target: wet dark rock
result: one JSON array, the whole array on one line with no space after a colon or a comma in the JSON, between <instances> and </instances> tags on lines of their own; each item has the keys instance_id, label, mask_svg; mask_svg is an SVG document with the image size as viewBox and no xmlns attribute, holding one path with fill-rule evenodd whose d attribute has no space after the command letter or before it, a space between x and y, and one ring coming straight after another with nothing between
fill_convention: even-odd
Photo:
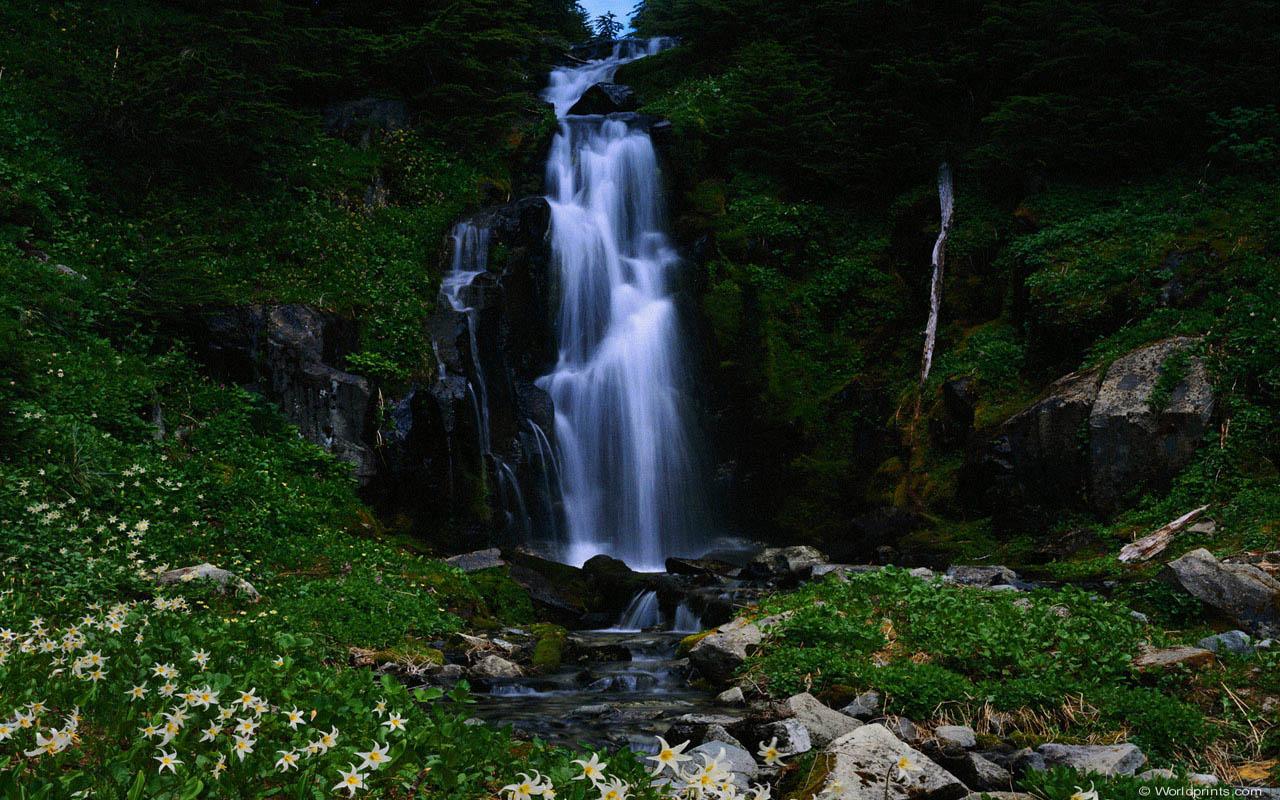
<instances>
[{"instance_id":1,"label":"wet dark rock","mask_svg":"<svg viewBox=\"0 0 1280 800\"><path fill-rule=\"evenodd\" d=\"M977 386L974 380L968 376L946 380L941 387L942 412L938 427L938 433L942 442L952 446L961 445L966 442L973 429L978 398Z\"/></svg>"},{"instance_id":2,"label":"wet dark rock","mask_svg":"<svg viewBox=\"0 0 1280 800\"><path fill-rule=\"evenodd\" d=\"M857 563L866 559L868 554L883 546L897 547L899 542L906 536L922 527L924 521L919 515L904 509L889 506L879 508L857 515L850 521L848 533L837 541L826 543L828 554L832 560L847 563Z\"/></svg>"},{"instance_id":3,"label":"wet dark rock","mask_svg":"<svg viewBox=\"0 0 1280 800\"><path fill-rule=\"evenodd\" d=\"M1108 513L1117 511L1137 492L1162 489L1191 460L1208 427L1214 408L1214 397L1202 359L1186 355L1196 340L1177 336L1127 353L1110 366L1100 387L1089 417L1090 504L1097 510ZM1150 407L1163 374L1175 357L1186 358L1185 368L1160 408Z\"/></svg>"},{"instance_id":4,"label":"wet dark rock","mask_svg":"<svg viewBox=\"0 0 1280 800\"><path fill-rule=\"evenodd\" d=\"M663 736L670 742L675 743L684 741L701 742L706 740L708 729L714 725L727 730L741 721L741 717L721 714L684 714L670 721L670 725Z\"/></svg>"},{"instance_id":5,"label":"wet dark rock","mask_svg":"<svg viewBox=\"0 0 1280 800\"><path fill-rule=\"evenodd\" d=\"M709 559L697 559L667 558L666 563L667 572L674 574L706 577L731 576L735 575L740 568L726 562Z\"/></svg>"},{"instance_id":6,"label":"wet dark rock","mask_svg":"<svg viewBox=\"0 0 1280 800\"><path fill-rule=\"evenodd\" d=\"M593 85L585 91L581 97L567 112L571 115L599 115L635 111L638 107L638 100L631 87L620 84L602 82Z\"/></svg>"}]
</instances>

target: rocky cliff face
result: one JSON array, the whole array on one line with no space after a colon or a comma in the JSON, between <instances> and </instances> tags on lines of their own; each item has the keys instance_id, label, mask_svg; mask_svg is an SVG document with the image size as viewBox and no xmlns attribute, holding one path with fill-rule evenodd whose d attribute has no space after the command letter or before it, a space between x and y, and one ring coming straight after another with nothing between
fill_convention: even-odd
<instances>
[{"instance_id":1,"label":"rocky cliff face","mask_svg":"<svg viewBox=\"0 0 1280 800\"><path fill-rule=\"evenodd\" d=\"M303 305L252 305L210 311L200 317L196 342L215 375L245 385L276 403L304 437L328 450L337 457L352 464L356 478L364 486L374 479L380 470L376 451L377 398L369 380L338 367L345 355L356 349L357 333L353 322Z\"/></svg>"},{"instance_id":2,"label":"rocky cliff face","mask_svg":"<svg viewBox=\"0 0 1280 800\"><path fill-rule=\"evenodd\" d=\"M1008 513L1031 507L1084 507L1103 514L1113 514L1146 491L1163 489L1190 460L1208 429L1215 403L1203 362L1191 353L1196 340L1177 336L1136 349L1115 360L1106 371L1069 375L1052 384L1045 398L1005 421L994 436L982 442L970 453L964 481L970 500L995 512Z\"/></svg>"}]
</instances>

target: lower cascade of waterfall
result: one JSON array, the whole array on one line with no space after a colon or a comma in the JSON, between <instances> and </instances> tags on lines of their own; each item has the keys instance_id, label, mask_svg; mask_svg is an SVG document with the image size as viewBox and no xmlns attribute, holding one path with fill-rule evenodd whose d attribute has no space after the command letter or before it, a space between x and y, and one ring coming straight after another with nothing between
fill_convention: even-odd
<instances>
[{"instance_id":1,"label":"lower cascade of waterfall","mask_svg":"<svg viewBox=\"0 0 1280 800\"><path fill-rule=\"evenodd\" d=\"M675 633L693 633L702 630L702 619L689 605L687 600L682 600L675 609L670 621L661 609L657 590L643 590L635 594L615 625L604 632L627 633L636 633L653 630L663 630Z\"/></svg>"}]
</instances>

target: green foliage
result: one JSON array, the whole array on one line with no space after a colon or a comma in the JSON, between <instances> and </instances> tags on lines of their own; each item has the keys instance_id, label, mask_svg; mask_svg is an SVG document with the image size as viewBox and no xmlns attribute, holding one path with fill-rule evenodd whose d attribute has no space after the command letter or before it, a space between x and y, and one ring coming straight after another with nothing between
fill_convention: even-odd
<instances>
[{"instance_id":1,"label":"green foliage","mask_svg":"<svg viewBox=\"0 0 1280 800\"><path fill-rule=\"evenodd\" d=\"M1189 791L1187 781L1181 777L1146 779L1135 776L1119 775L1110 776L1092 775L1084 777L1074 770L1066 767L1056 767L1049 770L1029 772L1024 778L1027 790L1038 796L1052 800L1063 800L1071 797L1082 788L1087 789L1091 787L1108 800L1139 800L1166 792L1171 794Z\"/></svg>"},{"instance_id":2,"label":"green foliage","mask_svg":"<svg viewBox=\"0 0 1280 800\"><path fill-rule=\"evenodd\" d=\"M1184 755L1214 738L1201 710L1164 690L1140 686L1130 664L1146 634L1125 608L1074 588L1025 594L953 587L912 578L904 570L888 569L818 582L766 601L764 611L792 613L770 630L767 645L747 662L747 672L780 697L798 691L821 691L838 686L882 691L889 710L916 718L931 718L944 709L969 716L984 707L1008 711L1031 709L1053 716L1082 697L1098 714L1060 717L1067 735L1086 735L1131 727L1131 735L1159 759Z\"/></svg>"}]
</instances>

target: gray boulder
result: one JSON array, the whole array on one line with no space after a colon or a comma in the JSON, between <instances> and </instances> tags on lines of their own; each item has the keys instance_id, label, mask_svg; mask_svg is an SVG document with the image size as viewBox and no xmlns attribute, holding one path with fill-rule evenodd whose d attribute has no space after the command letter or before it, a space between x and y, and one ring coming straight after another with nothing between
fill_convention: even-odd
<instances>
[{"instance_id":1,"label":"gray boulder","mask_svg":"<svg viewBox=\"0 0 1280 800\"><path fill-rule=\"evenodd\" d=\"M739 717L719 714L702 714L690 713L672 719L664 735L667 740L673 743L684 741L690 741L700 743L707 740L711 729L717 727L723 729L733 726L741 721Z\"/></svg>"},{"instance_id":2,"label":"gray boulder","mask_svg":"<svg viewBox=\"0 0 1280 800\"><path fill-rule=\"evenodd\" d=\"M156 577L156 582L161 585L205 580L213 582L218 588L219 592L224 594L232 590L242 593L253 603L260 599L259 593L251 583L228 571L206 562L198 565L180 568L165 572Z\"/></svg>"},{"instance_id":3,"label":"gray boulder","mask_svg":"<svg viewBox=\"0 0 1280 800\"><path fill-rule=\"evenodd\" d=\"M702 763L700 756L704 755L715 760L733 774L734 782L740 789L745 789L752 779L756 777L759 771L759 767L751 753L742 747L720 741L707 741L687 751L688 754L693 756L698 764Z\"/></svg>"},{"instance_id":4,"label":"gray boulder","mask_svg":"<svg viewBox=\"0 0 1280 800\"><path fill-rule=\"evenodd\" d=\"M944 748L966 750L976 747L976 735L973 729L967 726L955 725L943 725L936 728L934 732L934 736L939 744Z\"/></svg>"},{"instance_id":5,"label":"gray boulder","mask_svg":"<svg viewBox=\"0 0 1280 800\"><path fill-rule=\"evenodd\" d=\"M840 710L843 714L865 721L879 715L883 707L883 696L878 692L871 690L858 695L854 700Z\"/></svg>"},{"instance_id":6,"label":"gray boulder","mask_svg":"<svg viewBox=\"0 0 1280 800\"><path fill-rule=\"evenodd\" d=\"M1209 425L1215 402L1204 364L1199 358L1184 355L1197 341L1186 337L1174 337L1131 351L1112 363L1101 384L1088 419L1090 476L1089 480L1090 504L1097 510L1108 514L1118 510L1135 491L1164 487L1191 460ZM1175 357L1186 361L1159 408L1151 407L1163 376L1172 368Z\"/></svg>"},{"instance_id":7,"label":"gray boulder","mask_svg":"<svg viewBox=\"0 0 1280 800\"><path fill-rule=\"evenodd\" d=\"M467 573L504 566L506 562L502 560L500 550L496 547L458 555L445 559L445 564L459 569Z\"/></svg>"},{"instance_id":8,"label":"gray boulder","mask_svg":"<svg viewBox=\"0 0 1280 800\"><path fill-rule=\"evenodd\" d=\"M947 569L944 578L946 582L960 585L984 588L992 588L1004 586L1020 589L1029 588L1029 584L1022 580L1015 571L1005 566L997 565L953 565Z\"/></svg>"},{"instance_id":9,"label":"gray boulder","mask_svg":"<svg viewBox=\"0 0 1280 800\"><path fill-rule=\"evenodd\" d=\"M762 577L807 577L815 566L827 563L827 557L815 548L809 546L800 545L796 546L767 548L753 558L747 568L748 573Z\"/></svg>"},{"instance_id":10,"label":"gray boulder","mask_svg":"<svg viewBox=\"0 0 1280 800\"><path fill-rule=\"evenodd\" d=\"M1095 773L1106 776L1121 775L1133 775L1147 761L1146 757L1137 746L1131 744L1109 745L1070 745L1054 743L1046 743L1036 749L1044 757L1046 765L1050 767L1068 767L1083 773Z\"/></svg>"},{"instance_id":11,"label":"gray boulder","mask_svg":"<svg viewBox=\"0 0 1280 800\"><path fill-rule=\"evenodd\" d=\"M733 746L738 748L745 749L745 746L724 727L717 724L712 724L707 727L704 738L704 742L717 742Z\"/></svg>"},{"instance_id":12,"label":"gray boulder","mask_svg":"<svg viewBox=\"0 0 1280 800\"><path fill-rule=\"evenodd\" d=\"M720 693L716 698L717 702L726 705L733 705L740 706L745 704L745 697L741 687L735 686Z\"/></svg>"},{"instance_id":13,"label":"gray boulder","mask_svg":"<svg viewBox=\"0 0 1280 800\"><path fill-rule=\"evenodd\" d=\"M785 755L797 755L813 749L813 745L809 731L802 723L792 718L788 718L759 726L754 729L756 744L769 742L776 738L776 746L779 752Z\"/></svg>"},{"instance_id":14,"label":"gray boulder","mask_svg":"<svg viewBox=\"0 0 1280 800\"><path fill-rule=\"evenodd\" d=\"M471 674L476 677L484 679L500 679L521 677L524 673L518 665L500 656L491 654L480 659L471 669Z\"/></svg>"},{"instance_id":15,"label":"gray boulder","mask_svg":"<svg viewBox=\"0 0 1280 800\"><path fill-rule=\"evenodd\" d=\"M1206 549L1202 548L1190 552L1168 564L1168 569L1174 579L1186 592L1230 617L1244 629L1258 636L1272 636L1280 631L1280 582L1256 566L1249 564L1226 563L1218 560Z\"/></svg>"},{"instance_id":16,"label":"gray boulder","mask_svg":"<svg viewBox=\"0 0 1280 800\"><path fill-rule=\"evenodd\" d=\"M881 724L868 724L832 742L826 749L830 770L820 792L842 800L955 800L968 794L968 790L958 778L900 740ZM913 768L900 777L895 766L904 756Z\"/></svg>"},{"instance_id":17,"label":"gray boulder","mask_svg":"<svg viewBox=\"0 0 1280 800\"><path fill-rule=\"evenodd\" d=\"M1253 651L1251 636L1243 631L1236 630L1216 634L1202 639L1197 643L1200 647L1215 653L1224 652L1236 654L1246 654Z\"/></svg>"}]
</instances>

